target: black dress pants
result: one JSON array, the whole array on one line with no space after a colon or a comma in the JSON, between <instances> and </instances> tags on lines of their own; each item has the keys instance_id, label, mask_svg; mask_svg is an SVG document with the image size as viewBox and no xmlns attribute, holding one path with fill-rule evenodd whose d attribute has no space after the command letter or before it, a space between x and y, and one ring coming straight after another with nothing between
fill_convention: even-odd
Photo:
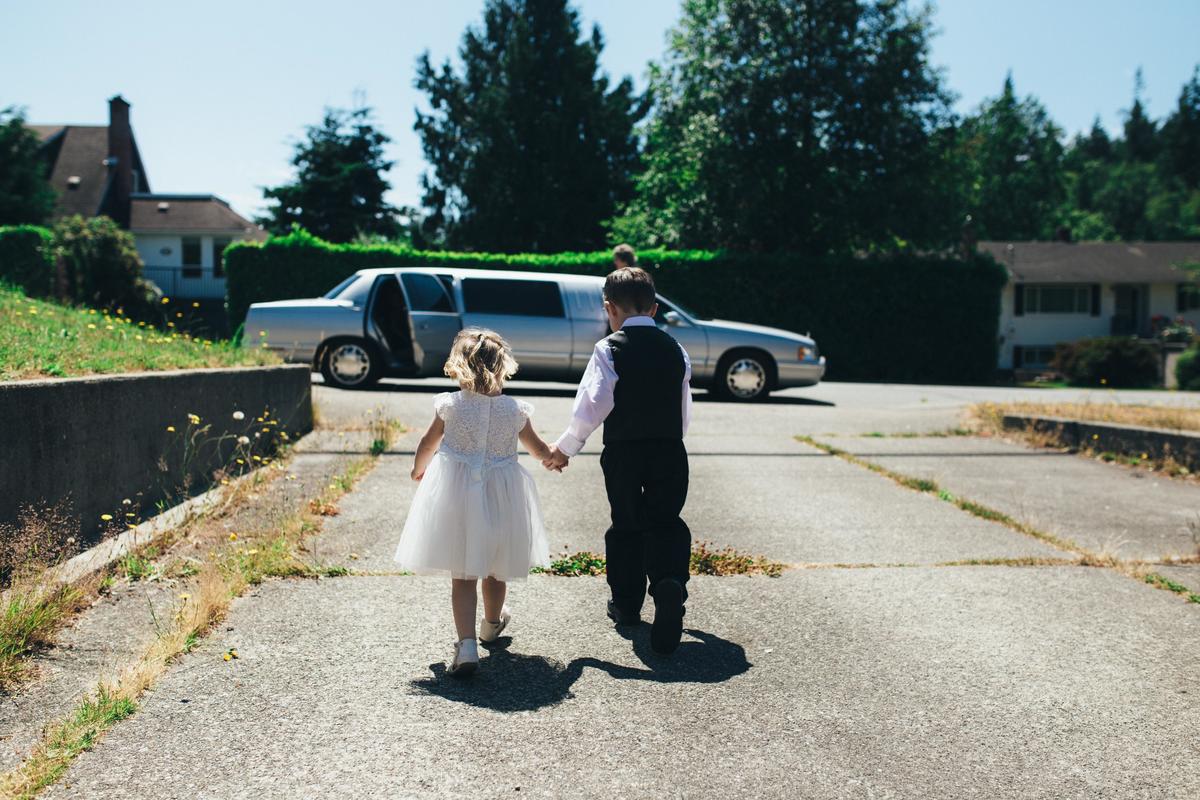
<instances>
[{"instance_id":1,"label":"black dress pants","mask_svg":"<svg viewBox=\"0 0 1200 800\"><path fill-rule=\"evenodd\" d=\"M651 597L656 584L664 578L673 578L686 588L689 572L691 541L690 531L680 516L687 494L689 473L686 449L680 439L607 443L600 457L611 511L611 525L606 534L607 579L614 603L624 612L636 613L642 608L649 583Z\"/></svg>"}]
</instances>

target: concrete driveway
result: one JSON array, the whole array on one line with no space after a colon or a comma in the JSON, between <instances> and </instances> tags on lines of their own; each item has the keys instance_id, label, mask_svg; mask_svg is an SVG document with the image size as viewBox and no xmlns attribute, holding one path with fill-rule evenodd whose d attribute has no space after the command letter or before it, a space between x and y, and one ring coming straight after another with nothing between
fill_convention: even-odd
<instances>
[{"instance_id":1,"label":"concrete driveway","mask_svg":"<svg viewBox=\"0 0 1200 800\"><path fill-rule=\"evenodd\" d=\"M645 629L624 637L605 622L603 579L536 576L512 589L513 633L469 684L446 679L443 664L452 637L446 580L397 575L390 560L413 488L407 476L414 444L432 415L432 396L447 384L387 382L377 391L354 393L315 388L324 421L349 424L376 408L413 426L350 495L320 535L321 553L362 573L334 580L273 582L235 603L229 622L166 675L137 713L76 761L49 797L439 797L476 794L528 797L1200 797L1200 605L1109 568L1066 565L1078 553L959 509L948 497L975 499L1074 547L1099 551L1110 531L1140 556L1189 555L1186 520L1200 505L1200 488L1068 456L1051 468L1035 452L966 437L861 438L869 433L945 431L970 401L1052 397L1049 391L823 384L750 407L698 400L689 441L694 481L685 515L698 537L792 564L782 578L696 578L681 652L665 661L648 653ZM600 550L606 513L597 460L598 438L558 476L524 459L537 478L555 546ZM887 477L796 440L801 433L944 484L949 494L913 491ZM535 425L546 438L557 437L569 415L572 387L517 385L513 391L536 405ZM1193 395L1137 394L1157 402L1197 403ZM1180 582L1195 574L1187 567L1171 567ZM232 646L242 655L235 663L219 656Z\"/></svg>"}]
</instances>

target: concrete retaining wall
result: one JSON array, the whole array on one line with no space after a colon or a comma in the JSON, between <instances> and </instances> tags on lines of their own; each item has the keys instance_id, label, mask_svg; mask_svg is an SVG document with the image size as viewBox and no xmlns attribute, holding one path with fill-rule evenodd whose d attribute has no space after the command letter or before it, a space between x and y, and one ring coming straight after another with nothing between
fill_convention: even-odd
<instances>
[{"instance_id":1,"label":"concrete retaining wall","mask_svg":"<svg viewBox=\"0 0 1200 800\"><path fill-rule=\"evenodd\" d=\"M124 529L127 522L152 516L158 503L176 501L210 487L215 472L226 467L235 473L255 466L252 454L267 458L284 431L291 440L312 429L311 376L307 364L275 367L174 371L0 383L0 526L16 523L24 508L54 508L69 519L69 527L82 542L98 539L105 529ZM237 436L246 436L250 443L239 446ZM103 513L114 516L108 523L100 519ZM244 465L233 462L242 456Z\"/></svg>"},{"instance_id":2,"label":"concrete retaining wall","mask_svg":"<svg viewBox=\"0 0 1200 800\"><path fill-rule=\"evenodd\" d=\"M1111 423L1082 421L1062 418L1015 415L1004 415L1003 427L1012 430L1031 430L1055 435L1064 445L1071 447L1086 447L1101 452L1108 452L1135 457L1144 454L1153 459L1170 458L1193 471L1200 469L1200 435L1189 433Z\"/></svg>"}]
</instances>

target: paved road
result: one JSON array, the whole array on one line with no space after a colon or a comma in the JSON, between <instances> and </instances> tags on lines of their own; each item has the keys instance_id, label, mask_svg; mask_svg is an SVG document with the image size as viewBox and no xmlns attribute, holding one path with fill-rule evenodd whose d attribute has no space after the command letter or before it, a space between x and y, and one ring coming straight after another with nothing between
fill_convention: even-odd
<instances>
[{"instance_id":1,"label":"paved road","mask_svg":"<svg viewBox=\"0 0 1200 800\"><path fill-rule=\"evenodd\" d=\"M696 578L682 651L668 661L649 654L644 629L628 640L605 623L603 579L536 576L513 589L513 634L467 685L444 678L442 664L451 636L446 581L395 575L390 559L412 489L406 473L419 429L401 438L329 521L318 542L321 556L372 574L330 580L273 582L235 603L229 622L167 674L138 712L77 761L49 797L439 797L472 794L549 797L1196 797L1200 787L1200 606L1107 569L1082 567L945 566L966 559L1053 558L1069 554L795 441L794 433L835 434L899 469L929 470L959 494L987 491L989 469L1004 488L985 501L1091 546L1078 506L1060 506L1044 491L1047 480L1105 487L1115 504L1144 502L1154 479L1135 479L1119 467L1077 460L1046 473L1006 466L1039 456L985 449L975 472L960 472L948 447L980 446L970 438L854 439L848 435L879 431L935 431L954 426L963 403L1023 394L1012 390L827 385L754 407L698 402L692 437L693 488L685 514L699 536L802 565L779 578ZM593 442L562 476L535 471L556 545L599 548L605 512ZM315 392L324 419L348 421L377 406L419 428L428 420L435 384L393 384L368 393ZM1121 537L1159 550L1185 547L1176 525L1200 502L1200 488L1174 483L1152 496L1164 514L1143 527L1121 517ZM517 387L535 405L538 430L556 436L569 414L570 387ZM307 458L340 446L338 436L312 440ZM1155 401L1196 402L1192 396L1155 394ZM1193 568L1171 568L1178 581L1197 576ZM235 663L219 658L231 646L242 655ZM865 449L881 442L904 450Z\"/></svg>"}]
</instances>

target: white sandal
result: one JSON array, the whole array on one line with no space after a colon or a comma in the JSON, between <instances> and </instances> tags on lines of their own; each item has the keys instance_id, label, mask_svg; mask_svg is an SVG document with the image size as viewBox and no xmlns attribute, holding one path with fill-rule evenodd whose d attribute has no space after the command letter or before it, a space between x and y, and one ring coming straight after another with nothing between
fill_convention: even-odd
<instances>
[{"instance_id":1,"label":"white sandal","mask_svg":"<svg viewBox=\"0 0 1200 800\"><path fill-rule=\"evenodd\" d=\"M479 639L486 643L494 642L501 634L505 629L511 620L511 613L507 605L502 607L497 623L483 620L480 625Z\"/></svg>"},{"instance_id":2,"label":"white sandal","mask_svg":"<svg viewBox=\"0 0 1200 800\"><path fill-rule=\"evenodd\" d=\"M450 676L459 677L465 677L474 673L478 666L479 662L477 643L475 639L462 639L454 644L454 654L447 672Z\"/></svg>"}]
</instances>

